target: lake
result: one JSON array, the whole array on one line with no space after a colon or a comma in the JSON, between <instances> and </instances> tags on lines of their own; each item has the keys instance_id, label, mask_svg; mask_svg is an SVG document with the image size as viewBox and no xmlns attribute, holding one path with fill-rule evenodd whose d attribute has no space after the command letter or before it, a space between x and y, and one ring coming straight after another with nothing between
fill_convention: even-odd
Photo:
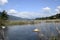
<instances>
[{"instance_id":1,"label":"lake","mask_svg":"<svg viewBox=\"0 0 60 40\"><path fill-rule=\"evenodd\" d=\"M43 40L49 40L47 39L51 36L56 36L58 33L56 29L57 28L55 27L60 28L60 23L57 23L53 22L49 23L41 22L43 23L36 24L32 24L22 25L18 25L8 26L8 30L7 28L6 32L8 40L39 40L43 38ZM35 29L38 28L40 30L39 35L37 32L33 32L34 28ZM41 36L42 35L44 36Z\"/></svg>"}]
</instances>

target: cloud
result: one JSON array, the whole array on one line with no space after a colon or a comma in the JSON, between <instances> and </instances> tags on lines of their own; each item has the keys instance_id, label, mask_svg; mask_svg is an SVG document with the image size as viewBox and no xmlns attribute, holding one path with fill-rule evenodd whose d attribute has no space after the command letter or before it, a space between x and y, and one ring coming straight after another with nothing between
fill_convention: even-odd
<instances>
[{"instance_id":1,"label":"cloud","mask_svg":"<svg viewBox=\"0 0 60 40\"><path fill-rule=\"evenodd\" d=\"M21 12L18 12L18 11L14 9L11 9L7 11L9 15L11 15L24 18L31 18L29 19L33 18L40 17L43 15L41 13L29 12L25 11Z\"/></svg>"},{"instance_id":2,"label":"cloud","mask_svg":"<svg viewBox=\"0 0 60 40\"><path fill-rule=\"evenodd\" d=\"M13 14L18 12L14 9L11 9L7 12L11 14L12 13Z\"/></svg>"},{"instance_id":3,"label":"cloud","mask_svg":"<svg viewBox=\"0 0 60 40\"><path fill-rule=\"evenodd\" d=\"M57 6L58 9L60 9L60 6Z\"/></svg>"},{"instance_id":4,"label":"cloud","mask_svg":"<svg viewBox=\"0 0 60 40\"><path fill-rule=\"evenodd\" d=\"M50 16L48 12L48 14L36 12L30 12L26 11L18 12L18 11L14 9L10 9L9 11L8 9L8 14L11 15L24 18L28 18L33 19L34 18L43 17Z\"/></svg>"},{"instance_id":5,"label":"cloud","mask_svg":"<svg viewBox=\"0 0 60 40\"><path fill-rule=\"evenodd\" d=\"M50 8L48 7L43 8L44 11L50 11Z\"/></svg>"},{"instance_id":6,"label":"cloud","mask_svg":"<svg viewBox=\"0 0 60 40\"><path fill-rule=\"evenodd\" d=\"M54 10L58 13L59 13L59 10L57 9Z\"/></svg>"},{"instance_id":7,"label":"cloud","mask_svg":"<svg viewBox=\"0 0 60 40\"><path fill-rule=\"evenodd\" d=\"M57 6L58 7L54 10L58 13L60 13L60 6Z\"/></svg>"},{"instance_id":8,"label":"cloud","mask_svg":"<svg viewBox=\"0 0 60 40\"><path fill-rule=\"evenodd\" d=\"M45 17L48 16L52 15L51 12L51 8L47 7L41 9L43 9L43 14Z\"/></svg>"},{"instance_id":9,"label":"cloud","mask_svg":"<svg viewBox=\"0 0 60 40\"><path fill-rule=\"evenodd\" d=\"M8 3L8 0L0 0L0 5L4 5L4 4Z\"/></svg>"},{"instance_id":10,"label":"cloud","mask_svg":"<svg viewBox=\"0 0 60 40\"><path fill-rule=\"evenodd\" d=\"M41 9L43 9L43 14L44 12L45 16L49 16L50 13L51 15L51 8L47 7Z\"/></svg>"},{"instance_id":11,"label":"cloud","mask_svg":"<svg viewBox=\"0 0 60 40\"><path fill-rule=\"evenodd\" d=\"M21 12L19 13L20 17L26 18L30 18L31 19L32 18L41 17L41 14L40 13L30 12Z\"/></svg>"},{"instance_id":12,"label":"cloud","mask_svg":"<svg viewBox=\"0 0 60 40\"><path fill-rule=\"evenodd\" d=\"M35 18L46 17L51 16L52 15L48 13L48 14L36 12L21 12L17 15L20 17L24 18L28 18L32 19Z\"/></svg>"},{"instance_id":13,"label":"cloud","mask_svg":"<svg viewBox=\"0 0 60 40\"><path fill-rule=\"evenodd\" d=\"M13 9L9 9L11 10L7 10L7 14L10 15L17 16L17 18L19 14L17 10Z\"/></svg>"}]
</instances>

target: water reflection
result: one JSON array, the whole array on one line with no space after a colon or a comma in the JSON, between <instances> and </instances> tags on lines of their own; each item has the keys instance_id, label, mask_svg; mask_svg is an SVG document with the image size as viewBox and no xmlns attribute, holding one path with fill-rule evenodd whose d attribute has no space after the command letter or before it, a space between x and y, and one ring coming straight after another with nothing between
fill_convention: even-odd
<instances>
[{"instance_id":1,"label":"water reflection","mask_svg":"<svg viewBox=\"0 0 60 40\"><path fill-rule=\"evenodd\" d=\"M44 23L43 21L43 23L32 25L21 25L9 26L6 34L7 34L9 40L41 40L39 39L43 40L47 40L52 36L56 36L58 33L56 29L56 26L60 31L60 23L53 23L55 22L49 23ZM37 28L40 30L39 37L36 32L33 32L34 28L35 30ZM40 36L43 35L42 37Z\"/></svg>"}]
</instances>

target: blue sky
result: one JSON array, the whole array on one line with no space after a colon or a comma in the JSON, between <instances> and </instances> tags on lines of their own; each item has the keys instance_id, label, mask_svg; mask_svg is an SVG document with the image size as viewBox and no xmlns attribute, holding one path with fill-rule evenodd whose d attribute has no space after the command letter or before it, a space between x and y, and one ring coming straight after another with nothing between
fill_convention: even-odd
<instances>
[{"instance_id":1,"label":"blue sky","mask_svg":"<svg viewBox=\"0 0 60 40\"><path fill-rule=\"evenodd\" d=\"M7 11L9 15L12 15L24 18L32 18L43 17L53 15L57 13L58 11L59 13L60 7L60 0L0 0L0 11L5 10Z\"/></svg>"}]
</instances>

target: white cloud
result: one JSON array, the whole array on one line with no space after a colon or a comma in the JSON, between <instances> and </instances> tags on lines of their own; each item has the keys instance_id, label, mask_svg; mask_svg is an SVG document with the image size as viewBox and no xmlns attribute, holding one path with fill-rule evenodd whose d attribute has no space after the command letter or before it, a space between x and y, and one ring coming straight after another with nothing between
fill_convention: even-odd
<instances>
[{"instance_id":1,"label":"white cloud","mask_svg":"<svg viewBox=\"0 0 60 40\"><path fill-rule=\"evenodd\" d=\"M60 9L60 6L57 6L58 9Z\"/></svg>"},{"instance_id":2,"label":"white cloud","mask_svg":"<svg viewBox=\"0 0 60 40\"><path fill-rule=\"evenodd\" d=\"M19 13L20 17L27 18L32 18L41 17L41 14L40 13L28 12L21 12Z\"/></svg>"},{"instance_id":3,"label":"white cloud","mask_svg":"<svg viewBox=\"0 0 60 40\"><path fill-rule=\"evenodd\" d=\"M32 12L22 11L24 12L18 12L18 11L14 9L10 9L8 12L9 15L11 15L24 18L30 18L31 19L32 18L43 17L49 16L49 14L42 13ZM48 9L48 8L47 7L47 9Z\"/></svg>"},{"instance_id":4,"label":"white cloud","mask_svg":"<svg viewBox=\"0 0 60 40\"><path fill-rule=\"evenodd\" d=\"M47 7L41 9L43 9L43 14L45 17L48 16L52 15L51 12L51 8Z\"/></svg>"},{"instance_id":5,"label":"white cloud","mask_svg":"<svg viewBox=\"0 0 60 40\"><path fill-rule=\"evenodd\" d=\"M59 10L57 9L54 10L57 12L59 12Z\"/></svg>"},{"instance_id":6,"label":"white cloud","mask_svg":"<svg viewBox=\"0 0 60 40\"><path fill-rule=\"evenodd\" d=\"M18 12L14 9L11 9L7 12L11 14L12 13L13 14Z\"/></svg>"},{"instance_id":7,"label":"white cloud","mask_svg":"<svg viewBox=\"0 0 60 40\"><path fill-rule=\"evenodd\" d=\"M51 15L51 8L47 7L43 8L43 12L47 17L50 13Z\"/></svg>"},{"instance_id":8,"label":"white cloud","mask_svg":"<svg viewBox=\"0 0 60 40\"><path fill-rule=\"evenodd\" d=\"M58 13L60 13L60 6L57 6L58 7L54 10Z\"/></svg>"},{"instance_id":9,"label":"white cloud","mask_svg":"<svg viewBox=\"0 0 60 40\"><path fill-rule=\"evenodd\" d=\"M0 5L4 5L4 4L8 3L8 0L0 0Z\"/></svg>"},{"instance_id":10,"label":"white cloud","mask_svg":"<svg viewBox=\"0 0 60 40\"><path fill-rule=\"evenodd\" d=\"M24 18L32 18L41 17L43 15L41 13L29 12L23 11L25 12L18 12L18 11L14 9L10 9L8 12L9 15L11 15Z\"/></svg>"},{"instance_id":11,"label":"white cloud","mask_svg":"<svg viewBox=\"0 0 60 40\"><path fill-rule=\"evenodd\" d=\"M50 8L48 7L43 8L44 11L50 11Z\"/></svg>"},{"instance_id":12,"label":"white cloud","mask_svg":"<svg viewBox=\"0 0 60 40\"><path fill-rule=\"evenodd\" d=\"M19 14L20 13L16 11L18 10L12 9L8 10L7 11L8 15L18 16Z\"/></svg>"}]
</instances>

